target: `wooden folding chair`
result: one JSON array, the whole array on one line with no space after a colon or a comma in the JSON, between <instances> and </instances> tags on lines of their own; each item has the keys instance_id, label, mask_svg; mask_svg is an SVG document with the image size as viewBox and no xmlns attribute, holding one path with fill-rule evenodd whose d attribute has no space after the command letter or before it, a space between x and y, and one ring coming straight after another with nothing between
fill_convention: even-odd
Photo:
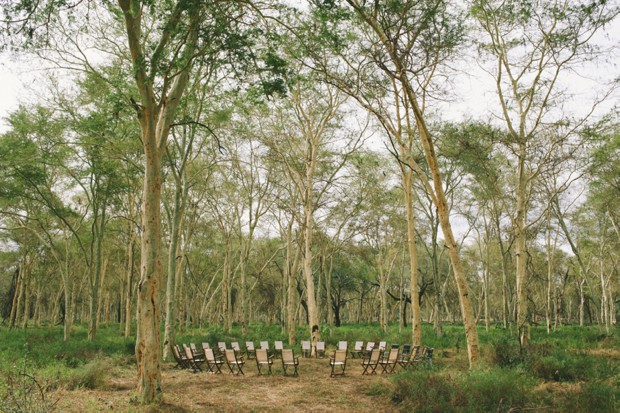
<instances>
[{"instance_id":1,"label":"wooden folding chair","mask_svg":"<svg viewBox=\"0 0 620 413\"><path fill-rule=\"evenodd\" d=\"M345 374L347 355L347 351L343 350L335 350L334 355L330 357L330 361L331 371L330 377L334 377L338 375L344 376Z\"/></svg>"},{"instance_id":2,"label":"wooden folding chair","mask_svg":"<svg viewBox=\"0 0 620 413\"><path fill-rule=\"evenodd\" d=\"M204 355L203 351L199 351L194 343L190 343L190 349L191 349L194 360L200 361L204 361Z\"/></svg>"},{"instance_id":3,"label":"wooden folding chair","mask_svg":"<svg viewBox=\"0 0 620 413\"><path fill-rule=\"evenodd\" d=\"M224 360L215 356L213 349L207 348L208 349L203 349L208 370L208 372L216 374L221 374L221 366L224 364Z\"/></svg>"},{"instance_id":4,"label":"wooden folding chair","mask_svg":"<svg viewBox=\"0 0 620 413\"><path fill-rule=\"evenodd\" d=\"M230 373L230 374L234 374L238 375L240 374L244 375L243 371L244 361L242 356L237 357L235 351L231 349L225 349L225 356L226 360Z\"/></svg>"},{"instance_id":5,"label":"wooden folding chair","mask_svg":"<svg viewBox=\"0 0 620 413\"><path fill-rule=\"evenodd\" d=\"M363 353L363 341L356 341L354 345L354 347L352 351L351 349L351 354L352 358L356 358L356 356L359 358L361 358Z\"/></svg>"},{"instance_id":6,"label":"wooden folding chair","mask_svg":"<svg viewBox=\"0 0 620 413\"><path fill-rule=\"evenodd\" d=\"M281 355L281 354L283 350L283 342L281 341L275 341L274 343L275 355Z\"/></svg>"},{"instance_id":7,"label":"wooden folding chair","mask_svg":"<svg viewBox=\"0 0 620 413\"><path fill-rule=\"evenodd\" d=\"M382 374L386 373L388 374L393 373L395 368L398 363L399 357L399 349L397 346L396 348L392 347L389 352L388 357L380 360L380 364L382 368Z\"/></svg>"},{"instance_id":8,"label":"wooden folding chair","mask_svg":"<svg viewBox=\"0 0 620 413\"><path fill-rule=\"evenodd\" d=\"M318 341L316 344L316 357L319 358L324 358L325 356L325 342L323 341Z\"/></svg>"},{"instance_id":9,"label":"wooden folding chair","mask_svg":"<svg viewBox=\"0 0 620 413\"><path fill-rule=\"evenodd\" d=\"M294 351L291 349L282 349L281 356L282 363L284 375L288 377L288 368L293 367L294 371L293 376L298 377L298 372L299 358L294 357Z\"/></svg>"},{"instance_id":10,"label":"wooden folding chair","mask_svg":"<svg viewBox=\"0 0 620 413\"><path fill-rule=\"evenodd\" d=\"M194 357L191 348L185 344L183 344L184 353L188 363L193 372L203 371L202 370L200 366L204 360L200 360L194 359Z\"/></svg>"},{"instance_id":11,"label":"wooden folding chair","mask_svg":"<svg viewBox=\"0 0 620 413\"><path fill-rule=\"evenodd\" d=\"M301 341L301 346L302 356L305 357L310 357L311 355L311 346L310 341Z\"/></svg>"},{"instance_id":12,"label":"wooden folding chair","mask_svg":"<svg viewBox=\"0 0 620 413\"><path fill-rule=\"evenodd\" d=\"M362 356L363 358L367 358L375 347L375 342L367 342L364 351L362 352Z\"/></svg>"},{"instance_id":13,"label":"wooden folding chair","mask_svg":"<svg viewBox=\"0 0 620 413\"><path fill-rule=\"evenodd\" d=\"M379 364L381 352L380 348L375 349L373 348L370 353L370 356L362 361L362 366L364 369L361 375L371 375L376 374L376 370Z\"/></svg>"},{"instance_id":14,"label":"wooden folding chair","mask_svg":"<svg viewBox=\"0 0 620 413\"><path fill-rule=\"evenodd\" d=\"M263 375L262 368L266 366L268 370L266 374L271 375L271 367L273 363L273 356L268 355L267 349L262 348L256 350L256 362L258 370L258 375Z\"/></svg>"},{"instance_id":15,"label":"wooden folding chair","mask_svg":"<svg viewBox=\"0 0 620 413\"><path fill-rule=\"evenodd\" d=\"M253 342L251 341L247 341L245 342L246 352L247 358L250 359L255 357L255 347Z\"/></svg>"},{"instance_id":16,"label":"wooden folding chair","mask_svg":"<svg viewBox=\"0 0 620 413\"><path fill-rule=\"evenodd\" d=\"M171 349L175 360L177 364L175 367L176 368L186 369L190 368L190 367L189 363L184 355L182 355L178 346L179 345L171 345Z\"/></svg>"},{"instance_id":17,"label":"wooden folding chair","mask_svg":"<svg viewBox=\"0 0 620 413\"><path fill-rule=\"evenodd\" d=\"M403 351L403 353L399 359L398 364L404 369L408 368L419 360L419 356L420 346L417 345L413 346L406 345L403 347L409 346L410 348L408 352Z\"/></svg>"}]
</instances>

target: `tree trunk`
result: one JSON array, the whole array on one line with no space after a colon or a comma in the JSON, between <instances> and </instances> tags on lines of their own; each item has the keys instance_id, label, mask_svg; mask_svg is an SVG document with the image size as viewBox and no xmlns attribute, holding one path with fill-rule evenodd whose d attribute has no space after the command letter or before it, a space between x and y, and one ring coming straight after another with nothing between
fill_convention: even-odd
<instances>
[{"instance_id":1,"label":"tree trunk","mask_svg":"<svg viewBox=\"0 0 620 413\"><path fill-rule=\"evenodd\" d=\"M160 209L161 193L161 166L162 154L156 144L155 116L145 113L142 138L146 154L142 214L142 225L143 231L141 253L141 277L138 288L136 354L138 369L138 393L146 404L154 401L161 390L161 373L160 364L161 354L159 287L161 283L163 269L161 261L161 213Z\"/></svg>"},{"instance_id":2,"label":"tree trunk","mask_svg":"<svg viewBox=\"0 0 620 413\"><path fill-rule=\"evenodd\" d=\"M419 302L418 273L418 261L415 234L415 218L413 208L413 170L403 170L401 174L403 186L407 223L407 235L408 233L407 245L409 254L410 274L410 290L412 314L412 341L413 345L422 345L421 324L421 312Z\"/></svg>"}]
</instances>

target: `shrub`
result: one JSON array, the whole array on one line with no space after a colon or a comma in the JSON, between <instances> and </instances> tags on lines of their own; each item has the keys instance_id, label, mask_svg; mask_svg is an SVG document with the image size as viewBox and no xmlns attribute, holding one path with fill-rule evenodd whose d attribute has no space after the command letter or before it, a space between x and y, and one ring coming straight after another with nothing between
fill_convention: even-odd
<instances>
[{"instance_id":1,"label":"shrub","mask_svg":"<svg viewBox=\"0 0 620 413\"><path fill-rule=\"evenodd\" d=\"M98 359L97 359L79 368L73 370L66 379L65 386L69 389L75 389L79 388L94 389L104 387L106 374L109 370L110 366Z\"/></svg>"},{"instance_id":2,"label":"shrub","mask_svg":"<svg viewBox=\"0 0 620 413\"><path fill-rule=\"evenodd\" d=\"M528 403L528 396L531 392L532 382L530 378L516 370L496 368L486 371L475 371L461 378L462 388L467 395L471 411L482 411L505 412L523 409Z\"/></svg>"},{"instance_id":3,"label":"shrub","mask_svg":"<svg viewBox=\"0 0 620 413\"><path fill-rule=\"evenodd\" d=\"M492 342L493 350L493 355L492 359L495 365L502 367L513 367L522 362L522 358L519 344L516 339L504 335L496 339Z\"/></svg>"},{"instance_id":4,"label":"shrub","mask_svg":"<svg viewBox=\"0 0 620 413\"><path fill-rule=\"evenodd\" d=\"M589 382L582 385L579 391L568 394L557 407L559 411L570 411L596 413L612 413L620 411L620 390L617 386L612 386L602 382Z\"/></svg>"},{"instance_id":5,"label":"shrub","mask_svg":"<svg viewBox=\"0 0 620 413\"><path fill-rule=\"evenodd\" d=\"M422 370L418 371L405 372L394 377L394 389L392 393L392 401L399 404L402 411L431 412L441 412L462 411L467 405L467 398L465 394L454 380L448 375L437 373L429 371Z\"/></svg>"}]
</instances>

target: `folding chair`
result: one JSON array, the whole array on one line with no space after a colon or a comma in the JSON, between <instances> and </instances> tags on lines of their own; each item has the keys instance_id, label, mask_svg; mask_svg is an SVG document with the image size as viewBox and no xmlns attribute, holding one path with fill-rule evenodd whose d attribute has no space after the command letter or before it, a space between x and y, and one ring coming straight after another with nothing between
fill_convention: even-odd
<instances>
[{"instance_id":1,"label":"folding chair","mask_svg":"<svg viewBox=\"0 0 620 413\"><path fill-rule=\"evenodd\" d=\"M217 343L218 351L222 354L224 354L227 348L225 342L219 342Z\"/></svg>"},{"instance_id":2,"label":"folding chair","mask_svg":"<svg viewBox=\"0 0 620 413\"><path fill-rule=\"evenodd\" d=\"M180 354L181 353L178 346L176 345L171 345L171 349L175 360L177 364L175 367L176 368L186 369L191 367L190 366L185 356Z\"/></svg>"},{"instance_id":3,"label":"folding chair","mask_svg":"<svg viewBox=\"0 0 620 413\"><path fill-rule=\"evenodd\" d=\"M204 353L201 351L199 351L194 343L190 343L190 349L191 349L194 360L200 361L204 361Z\"/></svg>"},{"instance_id":4,"label":"folding chair","mask_svg":"<svg viewBox=\"0 0 620 413\"><path fill-rule=\"evenodd\" d=\"M203 370L199 367L203 360L198 360L194 359L192 351L190 347L183 343L183 347L185 354L186 359L188 364L194 373L195 372L201 371Z\"/></svg>"},{"instance_id":5,"label":"folding chair","mask_svg":"<svg viewBox=\"0 0 620 413\"><path fill-rule=\"evenodd\" d=\"M254 357L255 357L255 347L253 342L251 341L247 341L245 342L246 352L247 358L250 359Z\"/></svg>"},{"instance_id":6,"label":"folding chair","mask_svg":"<svg viewBox=\"0 0 620 413\"><path fill-rule=\"evenodd\" d=\"M362 353L362 357L366 358L367 357L368 357L374 348L375 346L375 342L367 342L366 346L363 352Z\"/></svg>"},{"instance_id":7,"label":"folding chair","mask_svg":"<svg viewBox=\"0 0 620 413\"><path fill-rule=\"evenodd\" d=\"M274 343L275 355L281 355L281 354L283 350L283 342L281 341L275 341Z\"/></svg>"},{"instance_id":8,"label":"folding chair","mask_svg":"<svg viewBox=\"0 0 620 413\"><path fill-rule=\"evenodd\" d=\"M330 359L331 372L330 377L334 377L338 375L344 376L346 367L347 352L344 350L335 350L334 355Z\"/></svg>"},{"instance_id":9,"label":"folding chair","mask_svg":"<svg viewBox=\"0 0 620 413\"><path fill-rule=\"evenodd\" d=\"M238 342L231 342L231 347L238 355L240 352L240 347Z\"/></svg>"},{"instance_id":10,"label":"folding chair","mask_svg":"<svg viewBox=\"0 0 620 413\"><path fill-rule=\"evenodd\" d=\"M244 361L242 356L237 357L234 350L230 349L226 349L225 352L226 361L231 374L239 375L240 374L244 375L243 370Z\"/></svg>"},{"instance_id":11,"label":"folding chair","mask_svg":"<svg viewBox=\"0 0 620 413\"><path fill-rule=\"evenodd\" d=\"M208 372L216 374L221 374L221 367L225 361L220 358L216 358L215 354L213 349L207 348L208 349L203 349L208 370Z\"/></svg>"},{"instance_id":12,"label":"folding chair","mask_svg":"<svg viewBox=\"0 0 620 413\"><path fill-rule=\"evenodd\" d=\"M361 375L371 375L376 374L376 370L379 364L380 358L381 350L377 348L378 349L372 349L369 358L362 361L362 366L364 369Z\"/></svg>"},{"instance_id":13,"label":"folding chair","mask_svg":"<svg viewBox=\"0 0 620 413\"><path fill-rule=\"evenodd\" d=\"M352 351L351 349L351 354L352 358L356 358L356 355L359 359L360 358L362 357L363 349L363 341L356 341L354 345L354 347Z\"/></svg>"},{"instance_id":14,"label":"folding chair","mask_svg":"<svg viewBox=\"0 0 620 413\"><path fill-rule=\"evenodd\" d=\"M316 357L319 358L324 358L325 354L325 343L324 341L320 341L316 343Z\"/></svg>"},{"instance_id":15,"label":"folding chair","mask_svg":"<svg viewBox=\"0 0 620 413\"><path fill-rule=\"evenodd\" d=\"M271 367L273 363L273 356L268 355L267 350L262 348L256 350L256 362L258 370L258 376L262 375L262 367L267 366L268 370L266 374L271 375Z\"/></svg>"},{"instance_id":16,"label":"folding chair","mask_svg":"<svg viewBox=\"0 0 620 413\"><path fill-rule=\"evenodd\" d=\"M203 350L205 349L209 349L210 347L209 343L207 342L202 342L202 346Z\"/></svg>"},{"instance_id":17,"label":"folding chair","mask_svg":"<svg viewBox=\"0 0 620 413\"><path fill-rule=\"evenodd\" d=\"M293 367L294 371L293 376L296 377L298 376L298 372L299 358L294 357L294 351L291 349L282 349L281 355L281 359L283 368L284 375L288 377L288 368Z\"/></svg>"},{"instance_id":18,"label":"folding chair","mask_svg":"<svg viewBox=\"0 0 620 413\"><path fill-rule=\"evenodd\" d=\"M419 354L420 346L417 345L413 346L408 345L404 345L403 353L399 359L398 364L404 369L410 366L419 361ZM409 346L409 351L406 352L404 348Z\"/></svg>"},{"instance_id":19,"label":"folding chair","mask_svg":"<svg viewBox=\"0 0 620 413\"><path fill-rule=\"evenodd\" d=\"M389 352L388 357L383 359L379 362L382 368L382 374L386 373L388 374L393 373L395 368L398 363L399 355L399 349L397 346L396 348L392 347Z\"/></svg>"},{"instance_id":20,"label":"folding chair","mask_svg":"<svg viewBox=\"0 0 620 413\"><path fill-rule=\"evenodd\" d=\"M301 341L301 345L302 355L304 357L310 357L311 355L311 346L310 341Z\"/></svg>"}]
</instances>

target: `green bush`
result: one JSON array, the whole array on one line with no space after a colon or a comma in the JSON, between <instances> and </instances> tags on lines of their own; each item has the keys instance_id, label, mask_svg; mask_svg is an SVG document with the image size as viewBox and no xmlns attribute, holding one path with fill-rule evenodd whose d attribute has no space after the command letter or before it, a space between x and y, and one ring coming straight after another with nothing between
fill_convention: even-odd
<instances>
[{"instance_id":1,"label":"green bush","mask_svg":"<svg viewBox=\"0 0 620 413\"><path fill-rule=\"evenodd\" d=\"M65 382L60 384L71 390L79 388L92 389L102 388L105 384L105 380L110 367L108 364L99 359L96 359L80 368L74 369L65 380Z\"/></svg>"},{"instance_id":2,"label":"green bush","mask_svg":"<svg viewBox=\"0 0 620 413\"><path fill-rule=\"evenodd\" d=\"M597 413L614 413L620 411L620 389L616 386L612 386L602 382L589 382L583 384L578 391L567 394L565 398L561 399L556 407L558 411L568 411Z\"/></svg>"},{"instance_id":3,"label":"green bush","mask_svg":"<svg viewBox=\"0 0 620 413\"><path fill-rule=\"evenodd\" d=\"M458 385L449 375L433 372L426 370L408 371L395 376L394 381L394 387L391 398L393 402L399 404L401 411L430 412L443 412L462 411L466 408L468 401L466 395Z\"/></svg>"},{"instance_id":4,"label":"green bush","mask_svg":"<svg viewBox=\"0 0 620 413\"><path fill-rule=\"evenodd\" d=\"M522 362L522 358L518 341L514 338L504 335L491 342L493 349L493 357L492 357L494 364L500 367L513 367Z\"/></svg>"},{"instance_id":5,"label":"green bush","mask_svg":"<svg viewBox=\"0 0 620 413\"><path fill-rule=\"evenodd\" d=\"M475 371L463 376L460 381L463 389L468 398L469 411L481 411L504 412L517 411L526 407L530 402L528 397L533 386L533 380L518 370L496 368L486 371Z\"/></svg>"}]
</instances>

